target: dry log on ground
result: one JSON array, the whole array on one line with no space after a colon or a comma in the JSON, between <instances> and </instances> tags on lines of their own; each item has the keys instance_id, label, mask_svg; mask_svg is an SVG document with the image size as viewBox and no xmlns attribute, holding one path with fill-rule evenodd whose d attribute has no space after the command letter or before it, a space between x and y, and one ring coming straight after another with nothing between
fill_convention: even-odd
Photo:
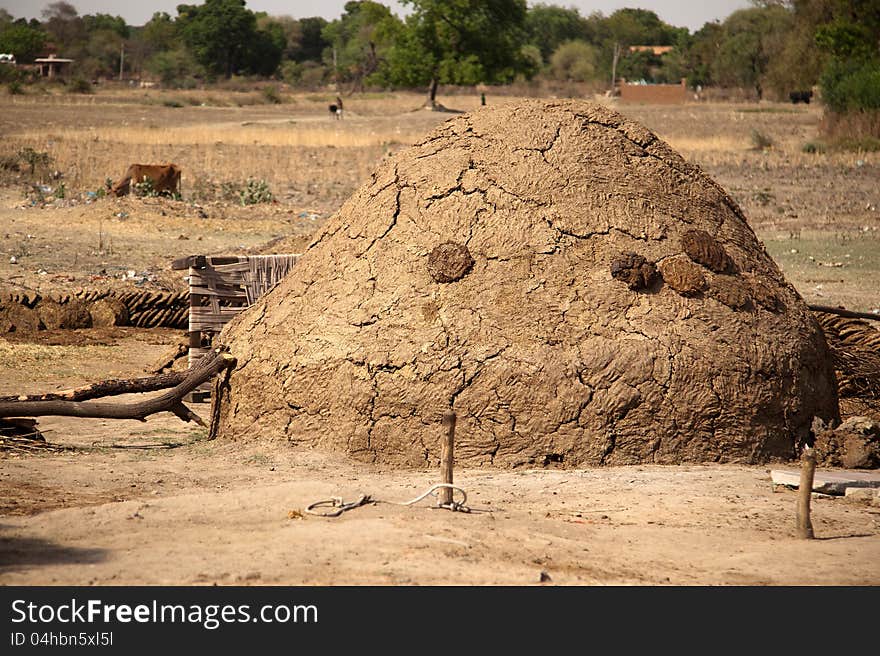
<instances>
[{"instance_id":1,"label":"dry log on ground","mask_svg":"<svg viewBox=\"0 0 880 656\"><path fill-rule=\"evenodd\" d=\"M200 425L205 425L201 419L181 402L184 396L225 369L234 366L235 360L230 354L215 352L202 358L197 366L185 373L183 380L170 390L152 399L130 403L117 403L94 401L74 401L66 399L0 401L0 417L69 416L88 418L133 419L144 420L149 415L168 410L185 421L194 421ZM174 380L178 374L166 374L154 378L163 378L167 381ZM126 381L132 383L137 381Z\"/></svg>"},{"instance_id":2,"label":"dry log on ground","mask_svg":"<svg viewBox=\"0 0 880 656\"><path fill-rule=\"evenodd\" d=\"M113 379L94 383L84 386L60 392L37 395L6 396L0 397L0 404L10 402L39 401L48 401L59 400L79 402L102 397L133 393L149 392L174 387L184 381L188 372L171 372L154 376L135 379Z\"/></svg>"},{"instance_id":3,"label":"dry log on ground","mask_svg":"<svg viewBox=\"0 0 880 656\"><path fill-rule=\"evenodd\" d=\"M880 314L876 314L872 313L853 311L842 308L818 305L808 305L809 309L815 312L822 312L839 315L844 317L864 319L880 321Z\"/></svg>"}]
</instances>

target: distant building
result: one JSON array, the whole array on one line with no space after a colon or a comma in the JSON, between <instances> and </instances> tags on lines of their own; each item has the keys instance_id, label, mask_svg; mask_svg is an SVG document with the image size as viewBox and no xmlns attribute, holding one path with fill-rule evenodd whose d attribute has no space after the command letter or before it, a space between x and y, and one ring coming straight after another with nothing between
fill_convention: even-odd
<instances>
[{"instance_id":1,"label":"distant building","mask_svg":"<svg viewBox=\"0 0 880 656\"><path fill-rule=\"evenodd\" d=\"M625 79L621 79L618 88L619 97L622 102L627 102L653 104L677 104L686 102L688 98L686 79L682 78L680 84L648 84L643 81L639 83L627 83Z\"/></svg>"},{"instance_id":2,"label":"distant building","mask_svg":"<svg viewBox=\"0 0 880 656\"><path fill-rule=\"evenodd\" d=\"M53 78L63 73L64 67L75 61L71 59L60 58L51 53L48 57L34 59L35 64L39 69L41 77Z\"/></svg>"},{"instance_id":3,"label":"distant building","mask_svg":"<svg viewBox=\"0 0 880 656\"><path fill-rule=\"evenodd\" d=\"M656 56L661 56L669 52L674 49L674 46L664 46L642 45L629 46L629 52L649 52Z\"/></svg>"}]
</instances>

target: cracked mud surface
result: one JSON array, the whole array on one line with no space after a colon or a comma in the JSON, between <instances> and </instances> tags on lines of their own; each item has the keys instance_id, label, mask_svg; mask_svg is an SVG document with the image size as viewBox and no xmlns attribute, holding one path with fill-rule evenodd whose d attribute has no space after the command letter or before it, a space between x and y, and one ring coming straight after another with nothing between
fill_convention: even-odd
<instances>
[{"instance_id":1,"label":"cracked mud surface","mask_svg":"<svg viewBox=\"0 0 880 656\"><path fill-rule=\"evenodd\" d=\"M581 102L531 102L480 111L447 121L414 147L394 156L344 205L312 243L290 277L226 327L221 337L239 361L221 401L221 438L284 438L295 444L347 452L365 460L418 468L440 457L431 435L445 410L458 412L457 462L471 466L582 465L721 461L754 463L791 457L808 433L813 416L836 417L837 401L825 343L815 319L757 240L738 206L719 186L647 130L607 108ZM632 252L665 271L664 262L685 259L675 283L634 290L610 274L613 260ZM436 282L427 266L430 252L450 240L466 247L475 264L460 280ZM687 254L682 239L695 231L708 236Z\"/></svg>"}]
</instances>

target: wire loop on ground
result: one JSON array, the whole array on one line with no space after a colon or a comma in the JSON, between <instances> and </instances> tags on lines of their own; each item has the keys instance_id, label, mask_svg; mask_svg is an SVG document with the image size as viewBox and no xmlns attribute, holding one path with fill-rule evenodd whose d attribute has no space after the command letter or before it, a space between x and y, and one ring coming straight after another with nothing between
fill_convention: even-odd
<instances>
[{"instance_id":1,"label":"wire loop on ground","mask_svg":"<svg viewBox=\"0 0 880 656\"><path fill-rule=\"evenodd\" d=\"M450 503L446 504L437 503L435 507L457 512L471 513L471 509L466 505L467 497L465 490L452 484L439 483L432 486L422 494L406 502L385 501L373 498L369 495L362 495L355 501L346 503L341 497L333 497L329 499L318 501L309 505L304 512L311 515L326 517L337 517L348 511L364 505L379 503L401 506L411 506L416 504L431 495L437 496L440 489L451 489L453 493L458 492L463 497L459 501L454 500ZM321 510L327 508L331 510Z\"/></svg>"}]
</instances>

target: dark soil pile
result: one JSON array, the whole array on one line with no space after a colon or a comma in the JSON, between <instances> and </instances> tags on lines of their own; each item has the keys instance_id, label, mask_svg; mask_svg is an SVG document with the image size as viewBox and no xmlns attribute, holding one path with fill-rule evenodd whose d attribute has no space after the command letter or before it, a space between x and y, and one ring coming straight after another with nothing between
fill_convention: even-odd
<instances>
[{"instance_id":1,"label":"dark soil pile","mask_svg":"<svg viewBox=\"0 0 880 656\"><path fill-rule=\"evenodd\" d=\"M808 439L813 416L836 421L839 409L828 349L816 320L759 243L736 204L718 185L645 129L609 109L584 102L528 101L516 106L488 108L447 121L418 144L383 164L331 220L280 285L230 323L219 338L239 361L220 397L217 435L226 438L268 437L350 453L362 459L415 467L436 462L442 412L457 411L456 460L465 465L580 465L699 461L757 462L794 456L798 444Z\"/></svg>"}]
</instances>

